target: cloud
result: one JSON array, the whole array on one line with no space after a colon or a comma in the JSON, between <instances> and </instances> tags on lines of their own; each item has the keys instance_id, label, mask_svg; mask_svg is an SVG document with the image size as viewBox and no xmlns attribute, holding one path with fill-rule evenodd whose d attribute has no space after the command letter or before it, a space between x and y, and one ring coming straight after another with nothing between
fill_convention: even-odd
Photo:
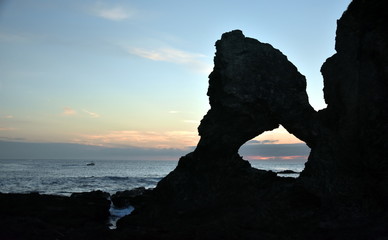
<instances>
[{"instance_id":1,"label":"cloud","mask_svg":"<svg viewBox=\"0 0 388 240\"><path fill-rule=\"evenodd\" d=\"M11 131L15 130L15 128L5 127L0 127L0 131Z\"/></svg>"},{"instance_id":2,"label":"cloud","mask_svg":"<svg viewBox=\"0 0 388 240\"><path fill-rule=\"evenodd\" d=\"M0 136L0 152L2 153L0 158L11 159L27 159L25 158L34 159L85 159L96 160L100 159L107 160L114 160L116 159L121 160L177 160L182 156L193 150L194 149L157 149L153 148L131 147L110 148L104 147L70 143L39 143L27 142L22 139L18 142L17 139L6 139L9 141L2 141Z\"/></svg>"},{"instance_id":3,"label":"cloud","mask_svg":"<svg viewBox=\"0 0 388 240\"><path fill-rule=\"evenodd\" d=\"M90 12L94 15L108 20L117 21L121 21L129 18L134 16L134 10L131 10L125 7L116 5L117 6L108 6L104 4L100 3L98 3L90 9Z\"/></svg>"},{"instance_id":4,"label":"cloud","mask_svg":"<svg viewBox=\"0 0 388 240\"><path fill-rule=\"evenodd\" d=\"M81 135L77 138L72 141L77 143L100 146L111 147L126 147L130 146L134 147L151 148L173 148L184 149L191 146L195 146L197 143L199 138L197 132L183 131L168 131L164 132L146 131L111 131L103 134L85 135Z\"/></svg>"},{"instance_id":5,"label":"cloud","mask_svg":"<svg viewBox=\"0 0 388 240\"><path fill-rule=\"evenodd\" d=\"M61 115L64 116L71 116L78 115L78 113L75 109L68 107L64 107L62 112ZM82 112L89 116L89 117L94 118L98 118L101 116L98 113L92 112L85 109L82 109Z\"/></svg>"},{"instance_id":6,"label":"cloud","mask_svg":"<svg viewBox=\"0 0 388 240\"><path fill-rule=\"evenodd\" d=\"M5 116L1 116L0 118L3 119L12 119L15 117L12 115L3 115Z\"/></svg>"},{"instance_id":7,"label":"cloud","mask_svg":"<svg viewBox=\"0 0 388 240\"><path fill-rule=\"evenodd\" d=\"M163 48L155 50L150 50L139 48L133 48L131 52L134 54L144 58L150 59L156 61L165 61L177 63L186 63L190 62L197 61L198 58L205 57L204 55L198 54L189 53L181 50L170 48Z\"/></svg>"},{"instance_id":8,"label":"cloud","mask_svg":"<svg viewBox=\"0 0 388 240\"><path fill-rule=\"evenodd\" d=\"M308 157L308 155L304 155L288 156L262 156L258 155L256 156L245 156L243 157L247 160L299 160L306 161Z\"/></svg>"},{"instance_id":9,"label":"cloud","mask_svg":"<svg viewBox=\"0 0 388 240\"><path fill-rule=\"evenodd\" d=\"M173 110L167 112L171 114L175 114L179 113L179 111Z\"/></svg>"},{"instance_id":10,"label":"cloud","mask_svg":"<svg viewBox=\"0 0 388 240\"><path fill-rule=\"evenodd\" d=\"M251 140L249 141L245 144L250 145L265 144L274 144L280 141L278 140Z\"/></svg>"},{"instance_id":11,"label":"cloud","mask_svg":"<svg viewBox=\"0 0 388 240\"><path fill-rule=\"evenodd\" d=\"M90 117L94 118L98 118L101 116L99 114L92 112L91 112L87 110L83 109L82 111L90 116Z\"/></svg>"},{"instance_id":12,"label":"cloud","mask_svg":"<svg viewBox=\"0 0 388 240\"><path fill-rule=\"evenodd\" d=\"M142 48L126 48L129 53L137 56L155 61L160 61L169 62L177 64L184 65L196 71L204 73L210 73L213 66L203 60L206 56L202 54L192 53L177 49L171 48L148 49Z\"/></svg>"},{"instance_id":13,"label":"cloud","mask_svg":"<svg viewBox=\"0 0 388 240\"><path fill-rule=\"evenodd\" d=\"M258 159L258 158L262 159L266 158L271 159L287 159L287 157L297 156L301 156L307 158L310 152L310 148L306 144L302 143L298 143L294 144L245 144L240 148L239 152L242 156L254 158Z\"/></svg>"},{"instance_id":14,"label":"cloud","mask_svg":"<svg viewBox=\"0 0 388 240\"><path fill-rule=\"evenodd\" d=\"M0 142L5 141L3 140L10 141L20 141L18 142L22 141L26 141L26 140L25 138L15 137L8 137L0 136Z\"/></svg>"},{"instance_id":15,"label":"cloud","mask_svg":"<svg viewBox=\"0 0 388 240\"><path fill-rule=\"evenodd\" d=\"M72 116L77 114L77 112L73 109L69 107L64 107L62 114L62 115L67 116Z\"/></svg>"}]
</instances>

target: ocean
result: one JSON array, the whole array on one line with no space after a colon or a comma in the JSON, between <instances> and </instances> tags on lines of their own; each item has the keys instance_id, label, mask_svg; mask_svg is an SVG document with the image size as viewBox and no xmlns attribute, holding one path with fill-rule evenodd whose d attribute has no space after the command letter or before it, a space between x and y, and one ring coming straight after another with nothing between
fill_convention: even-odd
<instances>
[{"instance_id":1,"label":"ocean","mask_svg":"<svg viewBox=\"0 0 388 240\"><path fill-rule=\"evenodd\" d=\"M168 161L164 160L152 161L112 160L97 160L93 161L87 160L52 160L26 159L12 160L0 159L0 192L5 193L23 193L38 192L41 194L51 194L69 196L75 192L87 192L95 190L100 190L112 194L120 191L132 189L137 187L154 188L160 180L176 167L178 161ZM258 160L250 162L252 166L259 169L270 170L277 172L285 170L292 170L296 172L301 172L304 168L305 161L289 160ZM288 174L283 176L297 177L299 174Z\"/></svg>"}]
</instances>

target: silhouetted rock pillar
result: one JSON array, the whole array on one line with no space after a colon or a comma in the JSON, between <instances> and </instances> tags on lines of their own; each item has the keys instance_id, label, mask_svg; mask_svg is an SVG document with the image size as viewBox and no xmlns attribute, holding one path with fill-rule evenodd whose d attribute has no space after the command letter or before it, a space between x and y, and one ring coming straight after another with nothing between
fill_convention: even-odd
<instances>
[{"instance_id":1,"label":"silhouetted rock pillar","mask_svg":"<svg viewBox=\"0 0 388 240\"><path fill-rule=\"evenodd\" d=\"M312 150L302 178L305 184L315 191L324 195L331 194L348 197L349 201L364 200L370 196L381 196L380 201L388 201L388 75L388 33L387 29L388 17L384 1L376 1L356 0L351 3L338 22L335 48L337 53L326 60L321 69L324 79L324 96L328 107L318 113L319 134L318 143Z\"/></svg>"},{"instance_id":2,"label":"silhouetted rock pillar","mask_svg":"<svg viewBox=\"0 0 388 240\"><path fill-rule=\"evenodd\" d=\"M298 72L296 67L278 50L274 48L269 44L262 43L257 40L245 37L239 29L222 35L222 39L216 42L217 51L214 60L215 67L209 77L209 85L208 94L211 108L202 121L198 129L201 137L200 141L195 152L198 156L207 157L221 156L226 157L237 153L239 148L247 141L259 135L265 131L273 130L281 124L297 137L308 143L313 144L312 120L315 112L308 102L305 77Z\"/></svg>"}]
</instances>

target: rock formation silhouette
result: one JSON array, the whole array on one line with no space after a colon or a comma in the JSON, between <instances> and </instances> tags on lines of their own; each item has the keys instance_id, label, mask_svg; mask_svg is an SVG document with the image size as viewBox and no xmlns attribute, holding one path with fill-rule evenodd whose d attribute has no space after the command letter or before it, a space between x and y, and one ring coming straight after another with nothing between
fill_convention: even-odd
<instances>
[{"instance_id":1,"label":"rock formation silhouette","mask_svg":"<svg viewBox=\"0 0 388 240\"><path fill-rule=\"evenodd\" d=\"M201 138L195 151L181 158L176 169L163 179L147 198L143 205L137 207L133 214L122 219L118 224L119 229L133 236L147 236L156 238L209 239L372 239L388 235L388 110L388 32L386 28L388 23L382 0L354 0L338 22L336 42L336 53L325 62L321 69L324 79L324 96L328 107L317 112L308 103L305 78L283 54L272 46L244 36L240 30L225 33L216 44L215 66L209 77L208 94L211 108L202 120L198 130ZM280 124L310 147L311 151L306 167L298 179L282 178L271 172L255 169L238 155L238 149L247 141L266 131L276 129Z\"/></svg>"}]
</instances>

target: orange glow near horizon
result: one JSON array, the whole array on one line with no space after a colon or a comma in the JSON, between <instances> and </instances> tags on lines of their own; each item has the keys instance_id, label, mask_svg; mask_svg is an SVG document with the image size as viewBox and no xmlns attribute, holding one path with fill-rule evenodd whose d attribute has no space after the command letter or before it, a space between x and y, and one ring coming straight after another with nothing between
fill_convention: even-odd
<instances>
[{"instance_id":1,"label":"orange glow near horizon","mask_svg":"<svg viewBox=\"0 0 388 240\"><path fill-rule=\"evenodd\" d=\"M268 140L272 142L272 144L288 144L303 143L303 141L302 141L293 135L288 132L283 126L280 126L280 127L271 131L267 131L256 137L251 140L263 141L267 141Z\"/></svg>"},{"instance_id":2,"label":"orange glow near horizon","mask_svg":"<svg viewBox=\"0 0 388 240\"><path fill-rule=\"evenodd\" d=\"M169 148L184 149L191 147L196 146L200 138L197 132L193 131L141 131L125 130L123 131L113 131L97 134L87 134L79 135L75 138L73 138L71 142L75 143L107 147L140 147L144 148L169 149ZM253 140L262 141L267 141L271 144L286 144L303 143L293 135L287 132L282 126L272 131L268 131L254 138Z\"/></svg>"}]
</instances>

